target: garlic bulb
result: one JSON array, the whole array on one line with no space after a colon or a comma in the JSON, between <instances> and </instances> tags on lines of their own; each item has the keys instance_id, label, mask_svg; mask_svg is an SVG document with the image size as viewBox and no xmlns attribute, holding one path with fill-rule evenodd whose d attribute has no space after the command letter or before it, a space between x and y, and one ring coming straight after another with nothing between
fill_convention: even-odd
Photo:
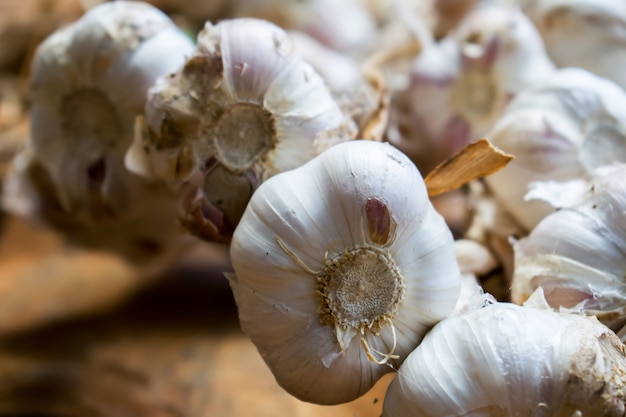
<instances>
[{"instance_id":1,"label":"garlic bulb","mask_svg":"<svg viewBox=\"0 0 626 417\"><path fill-rule=\"evenodd\" d=\"M331 91L339 94L356 90L365 82L361 66L357 60L347 55L332 49L324 45L311 36L303 32L289 31L289 36L302 56L316 71L325 81Z\"/></svg>"},{"instance_id":2,"label":"garlic bulb","mask_svg":"<svg viewBox=\"0 0 626 417\"><path fill-rule=\"evenodd\" d=\"M458 316L445 319L426 335L422 343L410 354L389 387L384 402L382 417L457 416L462 417L511 416L577 417L584 416L623 416L626 411L626 350L616 335L594 318L499 303Z\"/></svg>"},{"instance_id":3,"label":"garlic bulb","mask_svg":"<svg viewBox=\"0 0 626 417\"><path fill-rule=\"evenodd\" d=\"M150 91L144 121L138 124L138 133L126 159L127 167L137 173L162 179L184 194L183 221L193 233L211 240L228 239L242 214L249 199L257 185L276 173L297 167L335 143L350 139L355 133L354 123L344 116L319 75L302 58L285 32L271 23L256 19L223 20L215 25L208 23L200 33L196 50L178 73L162 77Z\"/></svg>"},{"instance_id":4,"label":"garlic bulb","mask_svg":"<svg viewBox=\"0 0 626 417\"><path fill-rule=\"evenodd\" d=\"M615 84L581 69L560 69L545 82L528 89L516 97L507 108L504 114L488 135L493 144L503 150L516 156L515 160L502 170L486 178L487 182L498 200L528 232L542 219L554 210L550 205L542 201L525 201L528 185L535 181L565 181L576 178L588 179L597 167L617 161L626 161L626 93Z\"/></svg>"},{"instance_id":5,"label":"garlic bulb","mask_svg":"<svg viewBox=\"0 0 626 417\"><path fill-rule=\"evenodd\" d=\"M415 61L411 73L411 84L408 88L411 112L402 130L412 133L392 142L417 160L426 159L427 170L463 148L467 143L480 139L493 125L510 99L520 90L543 79L555 69L547 55L541 39L531 21L519 9L491 4L481 4L464 17L456 31L439 42L432 44L425 40L425 48Z\"/></svg>"},{"instance_id":6,"label":"garlic bulb","mask_svg":"<svg viewBox=\"0 0 626 417\"><path fill-rule=\"evenodd\" d=\"M141 2L109 2L95 7L74 23L55 32L38 47L32 65L32 78L30 125L31 136L25 148L14 160L13 168L5 179L2 197L2 206L15 214L46 223L61 232L73 242L82 245L112 250L138 262L155 261L160 264L164 254L177 247L180 228L176 220L176 196L166 187L130 173L124 166L124 154L132 142L134 118L143 112L147 90L159 76L177 69L193 47L191 40L170 21L168 17L153 7Z\"/></svg>"},{"instance_id":7,"label":"garlic bulb","mask_svg":"<svg viewBox=\"0 0 626 417\"><path fill-rule=\"evenodd\" d=\"M376 23L374 15L367 7L365 0L344 0L339 2L332 0L307 0L295 2L291 0L257 0L255 1L240 1L234 9L233 14L238 17L252 17L264 19L274 23L285 29L301 31L310 35L328 47L341 51L352 51L361 47L376 36Z\"/></svg>"},{"instance_id":8,"label":"garlic bulb","mask_svg":"<svg viewBox=\"0 0 626 417\"><path fill-rule=\"evenodd\" d=\"M595 315L601 320L609 322L626 318L626 265L624 261L626 250L626 164L602 167L597 171L591 181L572 181L568 183L544 185L545 190L534 190L533 196L541 193L543 198L558 204L561 209L543 219L526 238L521 239L514 245L515 255L515 268L512 285L512 302L523 303L536 288L542 287L547 303L554 309L565 308Z\"/></svg>"},{"instance_id":9,"label":"garlic bulb","mask_svg":"<svg viewBox=\"0 0 626 417\"><path fill-rule=\"evenodd\" d=\"M30 122L32 147L35 160L49 175L63 209L73 218L96 223L129 215L144 199L143 192L153 186L143 179L127 171L124 166L124 155L132 140L134 117L142 113L148 89L159 76L177 69L192 49L192 43L163 13L143 2L114 2L102 4L90 10L78 21L55 32L39 46L33 61Z\"/></svg>"},{"instance_id":10,"label":"garlic bulb","mask_svg":"<svg viewBox=\"0 0 626 417\"><path fill-rule=\"evenodd\" d=\"M549 54L557 65L563 67L581 67L613 81L626 89L626 74L621 70L626 64L626 3L621 0L533 0L525 9L537 26L545 42Z\"/></svg>"},{"instance_id":11,"label":"garlic bulb","mask_svg":"<svg viewBox=\"0 0 626 417\"><path fill-rule=\"evenodd\" d=\"M277 175L260 186L253 196L233 236L230 253L235 275L229 277L237 305L242 329L251 339L283 389L302 400L324 404L347 402L363 394L384 374L397 367L434 324L452 312L460 292L460 272L456 262L452 236L443 219L431 206L421 175L406 156L388 144L359 140L336 145L300 168Z\"/></svg>"}]
</instances>

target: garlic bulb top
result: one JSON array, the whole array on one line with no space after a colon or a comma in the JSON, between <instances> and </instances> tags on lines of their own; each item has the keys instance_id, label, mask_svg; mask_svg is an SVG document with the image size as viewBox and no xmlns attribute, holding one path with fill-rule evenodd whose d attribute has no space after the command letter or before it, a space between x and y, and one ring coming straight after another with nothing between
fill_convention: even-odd
<instances>
[{"instance_id":1,"label":"garlic bulb top","mask_svg":"<svg viewBox=\"0 0 626 417\"><path fill-rule=\"evenodd\" d=\"M626 164L602 167L595 174L591 181L574 181L558 184L536 184L544 190L535 189L532 195L538 195L554 204L558 204L561 209L543 219L527 237L520 240L514 245L515 255L515 269L512 283L511 294L513 302L523 303L537 287L541 287L546 300L553 309L565 308L595 315L608 324L612 321L626 318L626 219Z\"/></svg>"},{"instance_id":2,"label":"garlic bulb top","mask_svg":"<svg viewBox=\"0 0 626 417\"><path fill-rule=\"evenodd\" d=\"M138 2L113 2L102 4L92 9L76 22L55 32L38 47L32 66L31 115L30 119L31 143L35 159L48 173L56 190L57 197L65 210L75 218L94 222L125 216L143 199L143 190L150 187L144 180L128 172L123 164L124 154L132 139L134 118L143 112L147 90L159 76L177 69L192 50L192 42L161 12L146 3Z\"/></svg>"},{"instance_id":3,"label":"garlic bulb top","mask_svg":"<svg viewBox=\"0 0 626 417\"><path fill-rule=\"evenodd\" d=\"M519 9L491 4L481 4L464 17L456 31L439 42L425 48L416 59L411 70L411 83L409 87L411 114L408 124L415 124L416 137L403 138L393 143L403 149L411 150L413 141L428 143L421 151L436 164L457 152L470 142L480 139L493 125L510 99L520 90L545 78L555 69L547 55L540 36L530 20ZM410 125L403 130L411 131Z\"/></svg>"},{"instance_id":4,"label":"garlic bulb top","mask_svg":"<svg viewBox=\"0 0 626 417\"><path fill-rule=\"evenodd\" d=\"M253 196L233 236L230 255L235 275L228 277L237 303L242 329L251 339L283 388L302 400L325 404L347 402L363 394L384 374L398 366L434 324L452 312L460 292L460 272L456 262L453 238L443 219L432 207L419 172L406 156L388 144L359 140L336 145L302 167L277 175L260 186Z\"/></svg>"},{"instance_id":5,"label":"garlic bulb top","mask_svg":"<svg viewBox=\"0 0 626 417\"><path fill-rule=\"evenodd\" d=\"M211 240L229 236L240 217L254 189L263 181L279 172L297 167L312 158L319 152L334 143L350 139L355 134L353 122L344 116L320 77L296 50L291 40L281 28L263 20L242 18L222 21L215 25L208 23L200 33L196 50L178 73L161 78L150 91L144 123L140 123L135 141L126 158L127 167L135 172L163 179L178 189L185 189L187 203L183 210L184 221L193 232Z\"/></svg>"},{"instance_id":6,"label":"garlic bulb top","mask_svg":"<svg viewBox=\"0 0 626 417\"><path fill-rule=\"evenodd\" d=\"M560 69L545 82L524 91L512 101L501 118L488 135L491 141L502 150L515 155L516 159L501 171L489 176L486 180L499 202L529 231L544 217L555 209L543 201L525 201L528 185L535 181L565 181L576 178L589 178L595 168L618 161L626 161L626 93L614 83L581 69Z\"/></svg>"},{"instance_id":7,"label":"garlic bulb top","mask_svg":"<svg viewBox=\"0 0 626 417\"><path fill-rule=\"evenodd\" d=\"M527 12L537 26L544 40L549 54L556 64L563 67L571 66L580 67L612 80L626 89L626 75L621 69L626 63L626 2L619 0L535 0L526 7Z\"/></svg>"},{"instance_id":8,"label":"garlic bulb top","mask_svg":"<svg viewBox=\"0 0 626 417\"><path fill-rule=\"evenodd\" d=\"M626 411L626 349L614 333L593 318L501 303L492 305L441 321L408 357L389 387L384 402L382 417L460 416L467 417L506 416L516 417L537 416L551 417L604 416L623 416Z\"/></svg>"}]
</instances>

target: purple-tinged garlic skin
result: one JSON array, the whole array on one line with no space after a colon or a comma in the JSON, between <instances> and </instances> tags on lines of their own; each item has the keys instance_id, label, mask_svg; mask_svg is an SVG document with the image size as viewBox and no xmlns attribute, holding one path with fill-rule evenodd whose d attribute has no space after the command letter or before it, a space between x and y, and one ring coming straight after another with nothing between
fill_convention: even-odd
<instances>
[{"instance_id":1,"label":"purple-tinged garlic skin","mask_svg":"<svg viewBox=\"0 0 626 417\"><path fill-rule=\"evenodd\" d=\"M392 145L373 141L355 140L334 146L301 167L276 175L260 186L253 196L233 236L229 252L235 274L228 276L238 308L242 329L250 338L282 387L301 400L322 404L336 404L351 401L368 391L381 376L397 368L432 326L453 311L459 296L461 281L452 235L445 222L431 205L421 176L412 162Z\"/></svg>"},{"instance_id":2,"label":"purple-tinged garlic skin","mask_svg":"<svg viewBox=\"0 0 626 417\"><path fill-rule=\"evenodd\" d=\"M513 417L540 416L548 417L577 416L601 416L622 417L626 411L626 349L614 333L594 318L502 303L496 303L480 309L444 319L429 332L421 343L407 358L389 387L384 400L382 417L428 417L441 416L492 417L509 416Z\"/></svg>"},{"instance_id":3,"label":"purple-tinged garlic skin","mask_svg":"<svg viewBox=\"0 0 626 417\"><path fill-rule=\"evenodd\" d=\"M351 138L355 135L355 126L351 119L345 117L320 76L305 62L284 30L267 21L249 18L223 20L215 25L208 23L200 33L196 50L179 72L161 78L150 91L144 119L139 121L135 141L126 158L127 165L132 171L164 181L184 195L181 216L186 227L193 233L209 240L228 240L241 216L251 195L258 185L277 173L300 166L328 147Z\"/></svg>"},{"instance_id":4,"label":"purple-tinged garlic skin","mask_svg":"<svg viewBox=\"0 0 626 417\"><path fill-rule=\"evenodd\" d=\"M489 4L478 6L463 18L456 31L437 43L429 44L415 60L411 73L411 82L408 88L410 115L404 123L414 124L399 128L409 133L408 136L392 140L395 145L404 150L416 160L422 161L426 172L470 143L483 137L493 125L511 98L522 89L543 79L554 71L554 66L547 55L540 36L529 19L519 9ZM423 154L414 156L415 150Z\"/></svg>"},{"instance_id":5,"label":"purple-tinged garlic skin","mask_svg":"<svg viewBox=\"0 0 626 417\"><path fill-rule=\"evenodd\" d=\"M626 318L626 265L624 261L626 250L626 164L604 166L596 171L591 180L580 179L564 183L536 183L531 195L545 200L561 209L544 218L529 235L514 244L515 266L511 290L512 301L519 304L525 302L537 288L541 288L548 305L555 310L563 309L596 316L607 325L624 322Z\"/></svg>"},{"instance_id":6,"label":"purple-tinged garlic skin","mask_svg":"<svg viewBox=\"0 0 626 417\"><path fill-rule=\"evenodd\" d=\"M496 198L528 233L538 222L555 209L543 201L526 200L529 184L536 181L566 181L579 178L588 179L596 168L618 161L626 161L626 93L614 83L581 69L570 68L558 70L546 81L524 91L514 99L491 131L487 135L494 145L506 152L515 155L515 159L501 171L487 177L486 181Z\"/></svg>"}]
</instances>

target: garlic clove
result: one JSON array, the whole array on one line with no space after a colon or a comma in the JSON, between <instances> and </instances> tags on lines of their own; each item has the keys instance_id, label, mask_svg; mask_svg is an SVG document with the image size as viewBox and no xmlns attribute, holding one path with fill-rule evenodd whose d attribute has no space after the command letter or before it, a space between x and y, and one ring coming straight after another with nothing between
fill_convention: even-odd
<instances>
[{"instance_id":1,"label":"garlic clove","mask_svg":"<svg viewBox=\"0 0 626 417\"><path fill-rule=\"evenodd\" d=\"M458 298L460 278L451 234L442 217L431 208L421 176L407 157L390 145L367 141L350 141L332 147L301 167L272 177L257 188L234 234L231 245L231 258L235 274L229 276L243 330L252 340L282 387L295 396L306 401L327 404L347 402L365 393L380 376L398 366L431 326L452 311Z\"/></svg>"},{"instance_id":2,"label":"garlic clove","mask_svg":"<svg viewBox=\"0 0 626 417\"><path fill-rule=\"evenodd\" d=\"M128 157L128 164L140 172L152 171L152 177L161 179L174 189L188 194L180 210L183 223L193 233L210 240L228 240L242 213L250 196L259 184L279 172L299 166L332 144L351 139L355 134L355 124L343 114L319 75L303 60L285 31L273 24L259 19L243 18L222 21L215 25L208 23L199 35L196 51L178 73L161 78L150 91L144 122L140 118L134 145ZM142 158L136 154L142 151L146 154Z\"/></svg>"},{"instance_id":3,"label":"garlic clove","mask_svg":"<svg viewBox=\"0 0 626 417\"><path fill-rule=\"evenodd\" d=\"M529 184L536 181L566 181L578 178L588 179L595 168L618 161L626 161L626 94L614 83L596 76L584 70L571 68L559 70L546 81L526 90L514 99L488 135L494 144L504 151L515 155L516 159L501 171L486 178L487 182L498 200L526 230L531 230L541 219L554 210L547 203L540 201L525 201Z\"/></svg>"},{"instance_id":4,"label":"garlic clove","mask_svg":"<svg viewBox=\"0 0 626 417\"><path fill-rule=\"evenodd\" d=\"M621 0L538 0L528 4L525 8L528 14L536 24L545 42L548 52L556 64L561 67L580 67L613 81L626 88L626 78L620 69L626 61L626 52L623 45L626 40L626 6Z\"/></svg>"},{"instance_id":5,"label":"garlic clove","mask_svg":"<svg viewBox=\"0 0 626 417\"><path fill-rule=\"evenodd\" d=\"M530 308L504 303L497 303L492 305L441 321L409 356L388 388L383 407L383 417L407 416L505 416L541 414L547 416L610 415L621 416L626 408L624 393L626 362L625 348L615 334L593 318Z\"/></svg>"},{"instance_id":6,"label":"garlic clove","mask_svg":"<svg viewBox=\"0 0 626 417\"><path fill-rule=\"evenodd\" d=\"M544 218L527 237L519 240L515 245L515 268L511 290L513 302L523 303L537 288L541 288L548 304L555 309L566 309L593 315L608 324L626 318L626 295L624 291L624 278L625 274L623 258L626 251L626 216L626 189L623 180L626 170L626 165L619 164L599 169L590 181L586 183L585 192L574 205L566 206ZM572 183L566 183L562 186L567 190L571 190Z\"/></svg>"}]
</instances>

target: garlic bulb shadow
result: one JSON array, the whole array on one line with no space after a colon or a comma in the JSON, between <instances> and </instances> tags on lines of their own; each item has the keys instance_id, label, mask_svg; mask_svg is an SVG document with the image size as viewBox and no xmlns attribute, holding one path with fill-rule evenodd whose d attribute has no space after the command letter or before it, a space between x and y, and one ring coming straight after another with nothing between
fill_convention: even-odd
<instances>
[{"instance_id":1,"label":"garlic bulb shadow","mask_svg":"<svg viewBox=\"0 0 626 417\"><path fill-rule=\"evenodd\" d=\"M433 325L453 311L459 295L461 280L451 233L428 199L421 175L406 156L388 144L358 140L336 145L301 167L275 176L260 186L253 196L233 236L230 255L235 274L228 276L238 307L242 329L250 338L282 387L299 399L322 404L334 404L351 401L368 391L382 375L397 368Z\"/></svg>"}]
</instances>

